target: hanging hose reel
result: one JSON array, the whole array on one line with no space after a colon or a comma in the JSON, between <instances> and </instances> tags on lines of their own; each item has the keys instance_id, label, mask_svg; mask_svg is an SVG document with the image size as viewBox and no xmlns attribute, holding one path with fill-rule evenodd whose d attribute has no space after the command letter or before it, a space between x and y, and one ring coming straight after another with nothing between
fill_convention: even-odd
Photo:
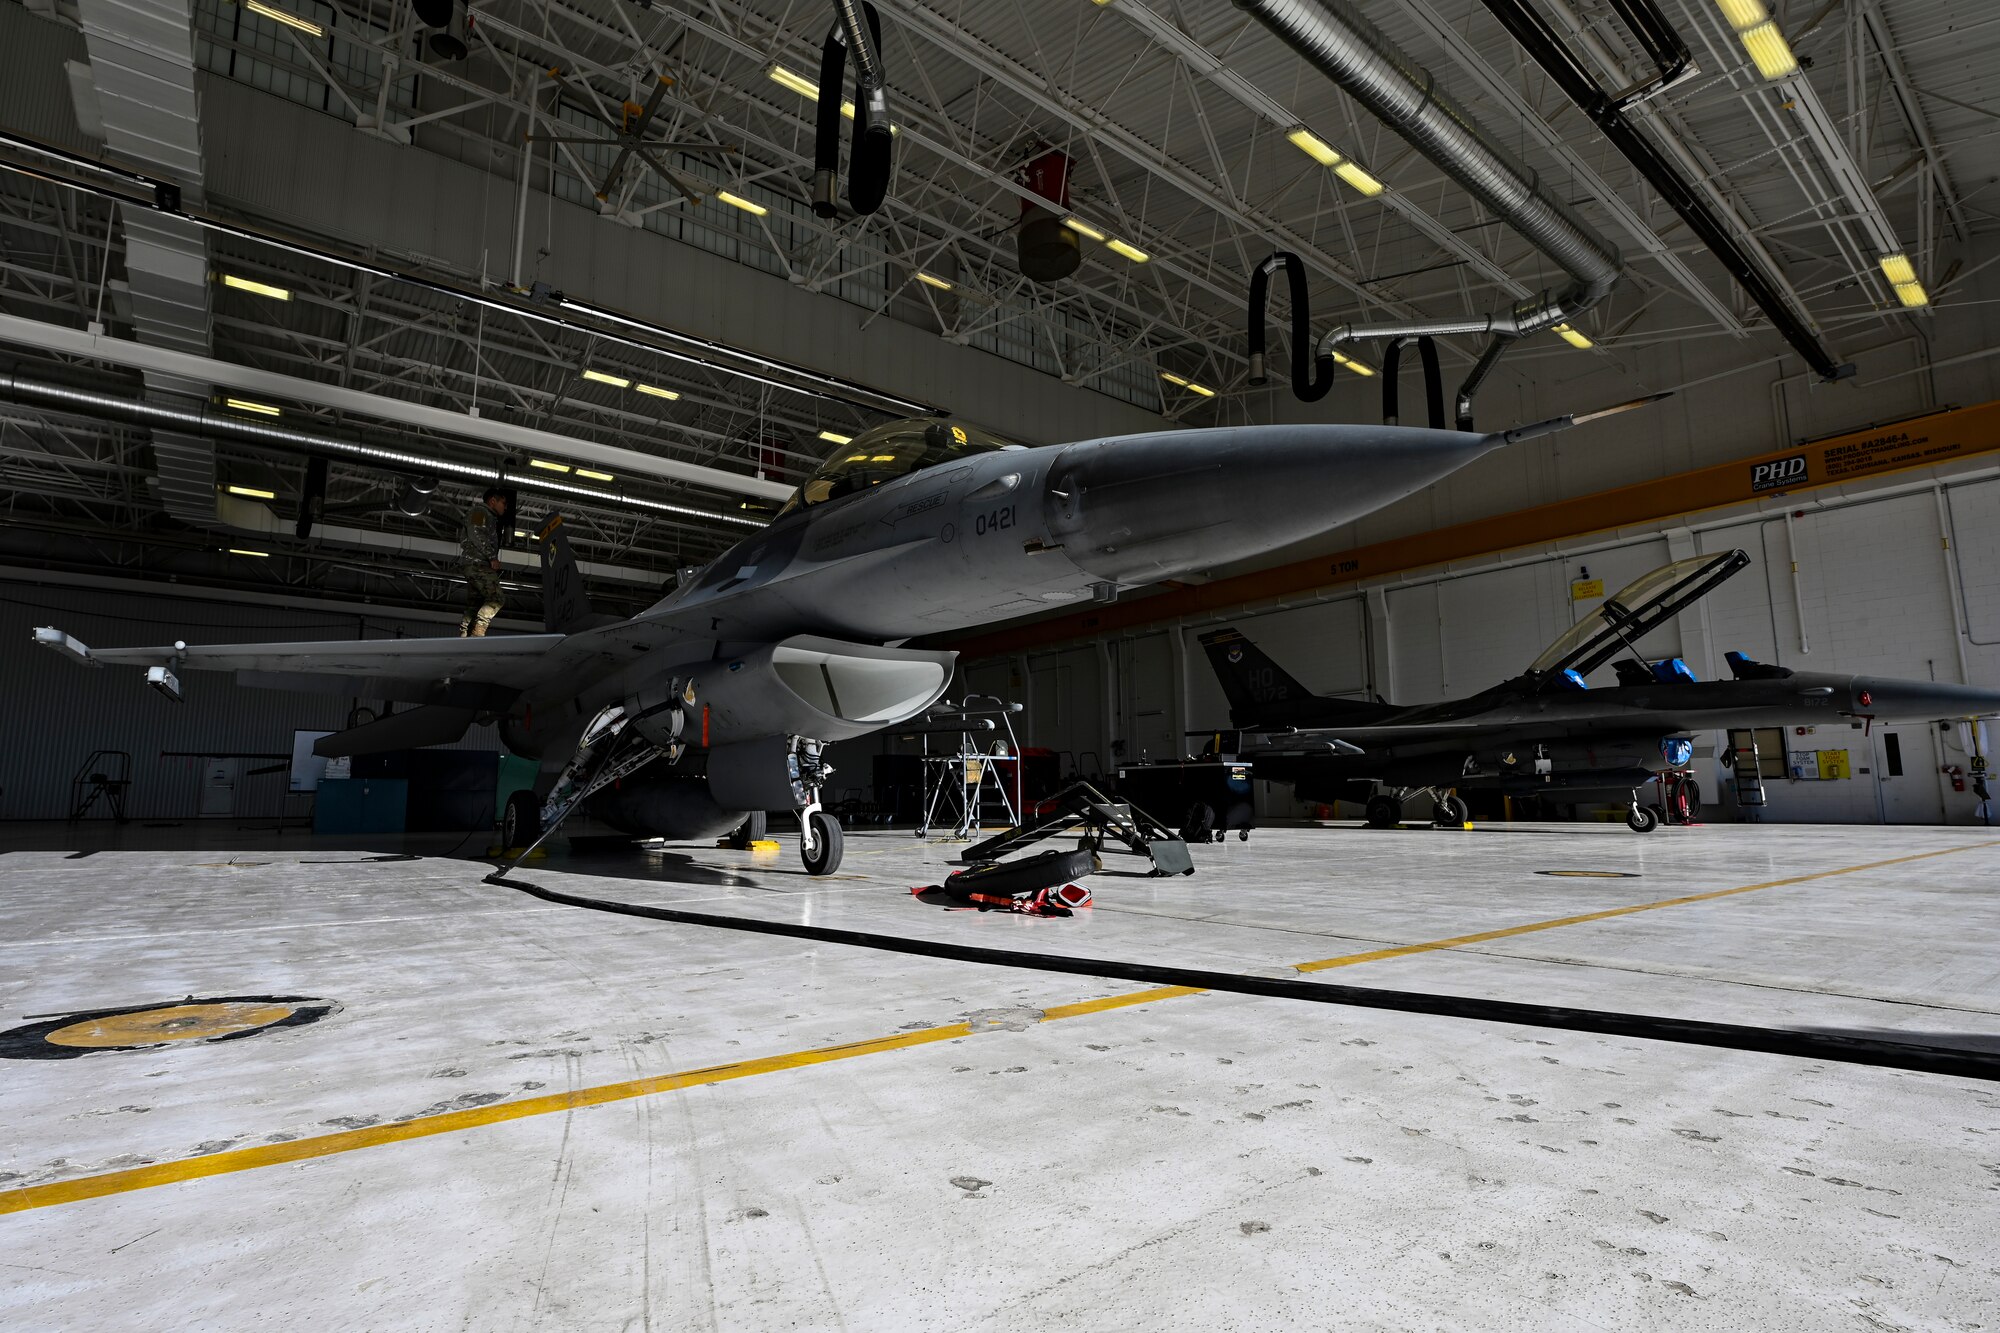
<instances>
[{"instance_id":1,"label":"hanging hose reel","mask_svg":"<svg viewBox=\"0 0 2000 1333\"><path fill-rule=\"evenodd\" d=\"M856 70L848 203L857 215L873 214L885 199L892 166L892 133L880 56L880 23L875 7L866 0L834 0L837 18L823 45L817 100L813 212L821 218L837 217L840 123L843 112L843 81L848 54L853 54Z\"/></svg>"},{"instance_id":2,"label":"hanging hose reel","mask_svg":"<svg viewBox=\"0 0 2000 1333\"><path fill-rule=\"evenodd\" d=\"M1433 430L1446 428L1441 370L1435 339L1432 335L1417 335L1416 339L1424 376L1429 425ZM1392 426L1400 424L1399 401L1399 373L1401 348L1407 337L1394 337L1385 346L1381 372L1383 379L1383 424Z\"/></svg>"}]
</instances>

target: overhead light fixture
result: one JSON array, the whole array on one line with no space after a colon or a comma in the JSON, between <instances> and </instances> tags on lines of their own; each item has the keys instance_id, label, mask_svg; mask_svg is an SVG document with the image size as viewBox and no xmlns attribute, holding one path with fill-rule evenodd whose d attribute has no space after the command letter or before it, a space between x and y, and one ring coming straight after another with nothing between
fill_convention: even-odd
<instances>
[{"instance_id":1,"label":"overhead light fixture","mask_svg":"<svg viewBox=\"0 0 2000 1333\"><path fill-rule=\"evenodd\" d=\"M1899 252L1881 255L1879 262L1883 274L1891 284L1898 298L1906 308L1919 308L1929 305L1929 297L1907 255Z\"/></svg>"},{"instance_id":2,"label":"overhead light fixture","mask_svg":"<svg viewBox=\"0 0 2000 1333\"><path fill-rule=\"evenodd\" d=\"M773 81L807 99L816 102L819 94L817 85L805 77L776 63L767 68L767 76ZM856 112L853 101L844 100L841 105L842 115L850 120L854 119ZM891 135L900 134L900 126L890 124Z\"/></svg>"},{"instance_id":3,"label":"overhead light fixture","mask_svg":"<svg viewBox=\"0 0 2000 1333\"><path fill-rule=\"evenodd\" d=\"M316 37L324 37L325 29L319 24L264 3L260 0L245 0L244 7L252 12Z\"/></svg>"},{"instance_id":4,"label":"overhead light fixture","mask_svg":"<svg viewBox=\"0 0 2000 1333\"><path fill-rule=\"evenodd\" d=\"M1105 233L1075 217L1071 216L1064 219L1064 226L1088 239L1099 242L1104 242L1107 238Z\"/></svg>"},{"instance_id":5,"label":"overhead light fixture","mask_svg":"<svg viewBox=\"0 0 2000 1333\"><path fill-rule=\"evenodd\" d=\"M1134 262L1140 263L1149 262L1149 254L1120 239L1112 238L1106 244L1109 249Z\"/></svg>"},{"instance_id":6,"label":"overhead light fixture","mask_svg":"<svg viewBox=\"0 0 2000 1333\"><path fill-rule=\"evenodd\" d=\"M631 383L629 379L594 369L586 369L581 373L584 379L622 389L629 387Z\"/></svg>"},{"instance_id":7,"label":"overhead light fixture","mask_svg":"<svg viewBox=\"0 0 2000 1333\"><path fill-rule=\"evenodd\" d=\"M569 465L556 462L538 459L530 459L530 466L537 469L560 473L568 473L572 470Z\"/></svg>"},{"instance_id":8,"label":"overhead light fixture","mask_svg":"<svg viewBox=\"0 0 2000 1333\"><path fill-rule=\"evenodd\" d=\"M822 430L817 434L820 440L837 445L844 445L852 442L853 437L828 430Z\"/></svg>"},{"instance_id":9,"label":"overhead light fixture","mask_svg":"<svg viewBox=\"0 0 2000 1333\"><path fill-rule=\"evenodd\" d=\"M639 393L668 400L678 400L682 395L677 391L643 383L639 383L634 386Z\"/></svg>"},{"instance_id":10,"label":"overhead light fixture","mask_svg":"<svg viewBox=\"0 0 2000 1333\"><path fill-rule=\"evenodd\" d=\"M1344 156L1320 139L1304 126L1298 126L1288 131L1285 138L1323 166L1331 168L1346 160Z\"/></svg>"},{"instance_id":11,"label":"overhead light fixture","mask_svg":"<svg viewBox=\"0 0 2000 1333\"><path fill-rule=\"evenodd\" d=\"M1212 397L1216 396L1215 390L1171 372L1161 372L1161 377L1164 381L1187 389L1191 392L1204 397Z\"/></svg>"},{"instance_id":12,"label":"overhead light fixture","mask_svg":"<svg viewBox=\"0 0 2000 1333\"><path fill-rule=\"evenodd\" d=\"M1799 74L1799 62L1771 14L1764 0L1715 0L1718 8L1729 23L1762 77L1773 81Z\"/></svg>"},{"instance_id":13,"label":"overhead light fixture","mask_svg":"<svg viewBox=\"0 0 2000 1333\"><path fill-rule=\"evenodd\" d=\"M225 286L282 301L292 300L292 293L287 289L235 275L224 275L222 279Z\"/></svg>"},{"instance_id":14,"label":"overhead light fixture","mask_svg":"<svg viewBox=\"0 0 2000 1333\"><path fill-rule=\"evenodd\" d=\"M514 540L528 540L534 535L522 529L515 529L511 532Z\"/></svg>"},{"instance_id":15,"label":"overhead light fixture","mask_svg":"<svg viewBox=\"0 0 2000 1333\"><path fill-rule=\"evenodd\" d=\"M1591 350L1595 345L1592 340L1566 323L1554 325L1553 330L1573 347L1582 350Z\"/></svg>"},{"instance_id":16,"label":"overhead light fixture","mask_svg":"<svg viewBox=\"0 0 2000 1333\"><path fill-rule=\"evenodd\" d=\"M1197 395L1210 398L1216 396L1216 391L1197 382L1188 381L1185 387Z\"/></svg>"},{"instance_id":17,"label":"overhead light fixture","mask_svg":"<svg viewBox=\"0 0 2000 1333\"><path fill-rule=\"evenodd\" d=\"M277 497L273 491L230 484L226 489L229 494L250 498L264 500L273 500Z\"/></svg>"},{"instance_id":18,"label":"overhead light fixture","mask_svg":"<svg viewBox=\"0 0 2000 1333\"><path fill-rule=\"evenodd\" d=\"M262 558L269 558L269 553L265 551L243 548L226 548L228 554L240 556Z\"/></svg>"},{"instance_id":19,"label":"overhead light fixture","mask_svg":"<svg viewBox=\"0 0 2000 1333\"><path fill-rule=\"evenodd\" d=\"M278 407L249 400L231 397L224 399L225 406L236 410L274 417L282 414Z\"/></svg>"},{"instance_id":20,"label":"overhead light fixture","mask_svg":"<svg viewBox=\"0 0 2000 1333\"><path fill-rule=\"evenodd\" d=\"M767 208L729 192L718 190L715 197L722 202L736 208L760 217L769 213Z\"/></svg>"},{"instance_id":21,"label":"overhead light fixture","mask_svg":"<svg viewBox=\"0 0 2000 1333\"><path fill-rule=\"evenodd\" d=\"M1351 160L1334 167L1335 174L1352 188L1365 197L1375 197L1385 192L1387 187Z\"/></svg>"},{"instance_id":22,"label":"overhead light fixture","mask_svg":"<svg viewBox=\"0 0 2000 1333\"><path fill-rule=\"evenodd\" d=\"M780 85L802 96L816 101L818 94L817 85L803 76L775 63L767 69L768 78Z\"/></svg>"},{"instance_id":23,"label":"overhead light fixture","mask_svg":"<svg viewBox=\"0 0 2000 1333\"><path fill-rule=\"evenodd\" d=\"M1186 386L1188 382L1186 379L1172 372L1161 372L1161 378L1167 382L1180 386Z\"/></svg>"},{"instance_id":24,"label":"overhead light fixture","mask_svg":"<svg viewBox=\"0 0 2000 1333\"><path fill-rule=\"evenodd\" d=\"M1340 365L1364 377L1372 377L1378 372L1372 367L1335 350L1332 354L1334 360Z\"/></svg>"},{"instance_id":25,"label":"overhead light fixture","mask_svg":"<svg viewBox=\"0 0 2000 1333\"><path fill-rule=\"evenodd\" d=\"M579 467L575 471L575 475L580 478L601 482L611 482L615 480L615 475Z\"/></svg>"},{"instance_id":26,"label":"overhead light fixture","mask_svg":"<svg viewBox=\"0 0 2000 1333\"><path fill-rule=\"evenodd\" d=\"M949 291L953 289L953 283L923 271L917 271L916 276L919 281L938 290Z\"/></svg>"},{"instance_id":27,"label":"overhead light fixture","mask_svg":"<svg viewBox=\"0 0 2000 1333\"><path fill-rule=\"evenodd\" d=\"M1330 169L1343 181L1364 196L1373 197L1383 193L1386 187L1357 164L1336 150L1304 126L1298 125L1287 131L1286 138L1321 165Z\"/></svg>"}]
</instances>

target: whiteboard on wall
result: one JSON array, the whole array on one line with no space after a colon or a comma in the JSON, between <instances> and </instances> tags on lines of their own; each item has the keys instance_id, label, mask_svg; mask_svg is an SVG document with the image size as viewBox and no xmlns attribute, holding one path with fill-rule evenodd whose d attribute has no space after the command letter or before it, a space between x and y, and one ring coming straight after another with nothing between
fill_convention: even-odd
<instances>
[{"instance_id":1,"label":"whiteboard on wall","mask_svg":"<svg viewBox=\"0 0 2000 1333\"><path fill-rule=\"evenodd\" d=\"M325 731L295 730L290 763L289 792L315 792L323 776L328 760L313 753L313 747L317 740L333 733Z\"/></svg>"}]
</instances>

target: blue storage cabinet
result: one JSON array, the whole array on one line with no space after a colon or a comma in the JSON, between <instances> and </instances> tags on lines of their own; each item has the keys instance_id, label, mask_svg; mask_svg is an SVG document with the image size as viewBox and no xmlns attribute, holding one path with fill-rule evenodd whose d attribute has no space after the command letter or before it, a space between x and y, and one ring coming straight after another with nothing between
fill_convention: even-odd
<instances>
[{"instance_id":1,"label":"blue storage cabinet","mask_svg":"<svg viewBox=\"0 0 2000 1333\"><path fill-rule=\"evenodd\" d=\"M405 831L409 781L402 778L364 777L321 781L315 802L313 829L315 833L342 834L368 834L401 833Z\"/></svg>"}]
</instances>

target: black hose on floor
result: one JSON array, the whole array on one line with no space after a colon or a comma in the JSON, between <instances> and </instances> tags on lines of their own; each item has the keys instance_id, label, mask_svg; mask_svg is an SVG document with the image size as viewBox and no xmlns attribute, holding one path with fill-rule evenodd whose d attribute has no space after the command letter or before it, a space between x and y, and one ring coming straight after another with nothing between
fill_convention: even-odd
<instances>
[{"instance_id":1,"label":"black hose on floor","mask_svg":"<svg viewBox=\"0 0 2000 1333\"><path fill-rule=\"evenodd\" d=\"M508 877L498 870L483 882L513 889L551 903L678 924L808 940L914 956L1053 973L1118 979L1147 984L1458 1018L1920 1072L2000 1082L2000 1054L1834 1033L1817 1033L1478 998L1372 988L1112 960L1049 955L634 904L569 894Z\"/></svg>"}]
</instances>

